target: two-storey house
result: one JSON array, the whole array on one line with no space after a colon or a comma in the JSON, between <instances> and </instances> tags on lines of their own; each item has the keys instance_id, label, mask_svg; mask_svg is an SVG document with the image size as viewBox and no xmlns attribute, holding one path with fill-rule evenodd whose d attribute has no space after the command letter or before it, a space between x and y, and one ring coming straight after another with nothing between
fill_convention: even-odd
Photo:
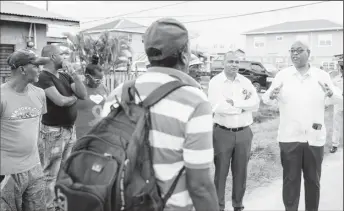
<instances>
[{"instance_id":1,"label":"two-storey house","mask_svg":"<svg viewBox=\"0 0 344 211\"><path fill-rule=\"evenodd\" d=\"M322 66L325 70L334 70L336 67L336 63L333 59L333 55L339 54L343 52L343 26L339 24L326 20L305 20L307 21L288 22L270 26L249 31L245 33L246 37L246 49L245 49L247 60L253 60L271 64L281 68L291 65L291 63L289 51L292 44L298 40L305 41L309 46L311 52L310 59L311 64L318 67Z\"/></svg>"}]
</instances>

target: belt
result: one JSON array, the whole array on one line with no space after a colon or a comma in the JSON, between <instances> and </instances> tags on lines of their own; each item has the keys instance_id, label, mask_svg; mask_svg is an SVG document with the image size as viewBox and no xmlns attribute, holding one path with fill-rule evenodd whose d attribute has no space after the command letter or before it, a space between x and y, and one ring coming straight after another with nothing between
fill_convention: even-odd
<instances>
[{"instance_id":1,"label":"belt","mask_svg":"<svg viewBox=\"0 0 344 211\"><path fill-rule=\"evenodd\" d=\"M215 122L215 126L220 128L223 129L228 130L232 132L238 132L243 130L248 127L249 127L249 126L234 128L228 128L224 126L220 125L216 123Z\"/></svg>"}]
</instances>

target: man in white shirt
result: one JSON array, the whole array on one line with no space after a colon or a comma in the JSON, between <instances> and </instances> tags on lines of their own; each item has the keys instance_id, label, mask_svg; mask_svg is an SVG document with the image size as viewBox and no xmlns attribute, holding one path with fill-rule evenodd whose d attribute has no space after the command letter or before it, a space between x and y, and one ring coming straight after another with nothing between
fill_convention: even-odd
<instances>
[{"instance_id":1,"label":"man in white shirt","mask_svg":"<svg viewBox=\"0 0 344 211\"><path fill-rule=\"evenodd\" d=\"M244 209L243 203L243 199L246 187L247 165L249 160L253 135L249 126L253 123L252 111L258 111L260 100L256 91L250 80L238 73L240 61L238 56L234 52L229 52L225 54L224 65L224 71L211 79L209 84L208 97L213 109L214 117L213 143L215 156L214 160L215 168L215 184L219 201L220 210L225 210L225 193L226 181L230 165L233 177L232 202L235 211L240 211Z\"/></svg>"},{"instance_id":2,"label":"man in white shirt","mask_svg":"<svg viewBox=\"0 0 344 211\"><path fill-rule=\"evenodd\" d=\"M338 105L334 105L333 122L333 131L332 142L332 146L330 150L331 153L335 153L342 140L343 142L343 105L341 104L336 104ZM339 70L339 75L334 78L333 81L334 85L339 89L342 94L343 92L343 59L340 59L342 60L338 62Z\"/></svg>"},{"instance_id":3,"label":"man in white shirt","mask_svg":"<svg viewBox=\"0 0 344 211\"><path fill-rule=\"evenodd\" d=\"M281 161L283 169L283 199L286 211L294 211L298 210L301 182L301 172L303 172L305 183L305 203L307 211L318 211L319 200L320 196L320 185L321 167L324 151L324 145L326 141L326 130L324 122L324 110L325 104L333 104L343 102L342 94L335 89L329 74L324 71L314 67L310 66L308 62L310 53L308 46L304 42L297 41L291 47L290 54L293 65L279 72L274 79L271 86L267 92L263 95L262 99L265 104L271 104L275 101L278 102L280 114L280 122L277 140L278 138L281 154Z\"/></svg>"}]
</instances>

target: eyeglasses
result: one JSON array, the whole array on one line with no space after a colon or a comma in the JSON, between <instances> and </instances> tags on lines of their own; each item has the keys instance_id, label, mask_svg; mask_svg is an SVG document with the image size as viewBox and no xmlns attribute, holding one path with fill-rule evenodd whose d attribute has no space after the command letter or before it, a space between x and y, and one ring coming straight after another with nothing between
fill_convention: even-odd
<instances>
[{"instance_id":1,"label":"eyeglasses","mask_svg":"<svg viewBox=\"0 0 344 211\"><path fill-rule=\"evenodd\" d=\"M300 49L298 49L294 50L296 49L292 49L288 51L292 54L296 53L299 54L300 54L304 52L306 50Z\"/></svg>"},{"instance_id":2,"label":"eyeglasses","mask_svg":"<svg viewBox=\"0 0 344 211\"><path fill-rule=\"evenodd\" d=\"M237 60L228 60L228 62L226 63L232 64L236 63L234 64L239 64L241 62Z\"/></svg>"}]
</instances>

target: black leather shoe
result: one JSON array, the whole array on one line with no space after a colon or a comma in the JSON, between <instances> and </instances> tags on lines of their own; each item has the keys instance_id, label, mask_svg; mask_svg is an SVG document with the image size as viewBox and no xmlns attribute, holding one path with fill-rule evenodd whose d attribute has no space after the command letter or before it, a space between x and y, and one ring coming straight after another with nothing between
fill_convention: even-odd
<instances>
[{"instance_id":1,"label":"black leather shoe","mask_svg":"<svg viewBox=\"0 0 344 211\"><path fill-rule=\"evenodd\" d=\"M244 209L244 207L238 207L233 209L235 210L233 211L243 211Z\"/></svg>"},{"instance_id":2,"label":"black leather shoe","mask_svg":"<svg viewBox=\"0 0 344 211\"><path fill-rule=\"evenodd\" d=\"M333 146L330 150L330 153L335 153L337 151L337 147Z\"/></svg>"}]
</instances>

